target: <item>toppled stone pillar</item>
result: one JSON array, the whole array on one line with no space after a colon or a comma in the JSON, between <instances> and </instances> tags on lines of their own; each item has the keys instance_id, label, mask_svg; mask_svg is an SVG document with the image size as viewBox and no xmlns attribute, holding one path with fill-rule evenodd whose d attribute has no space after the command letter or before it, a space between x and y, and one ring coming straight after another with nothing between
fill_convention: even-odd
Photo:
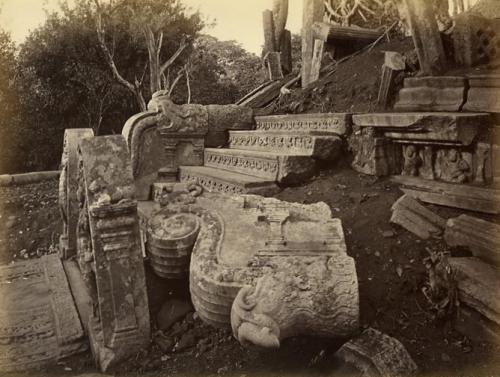
<instances>
[{"instance_id":1,"label":"toppled stone pillar","mask_svg":"<svg viewBox=\"0 0 500 377\"><path fill-rule=\"evenodd\" d=\"M434 76L443 73L447 67L447 63L443 45L439 31L432 3L426 0L405 0L408 11L408 16L412 32L413 39L417 52L420 64L420 70L425 75Z\"/></svg>"},{"instance_id":2,"label":"toppled stone pillar","mask_svg":"<svg viewBox=\"0 0 500 377\"><path fill-rule=\"evenodd\" d=\"M423 239L427 239L432 236L437 237L441 235L446 225L446 221L442 218L422 205L415 199L408 195L404 195L393 204L392 209L392 215L390 221L403 227L412 233Z\"/></svg>"},{"instance_id":3,"label":"toppled stone pillar","mask_svg":"<svg viewBox=\"0 0 500 377\"><path fill-rule=\"evenodd\" d=\"M444 238L448 245L454 247L459 246L468 248L475 256L489 263L500 265L500 226L494 223L470 216L466 215L460 215L460 217L449 219L446 224L446 228Z\"/></svg>"},{"instance_id":4,"label":"toppled stone pillar","mask_svg":"<svg viewBox=\"0 0 500 377\"><path fill-rule=\"evenodd\" d=\"M311 75L313 57L314 47L314 35L313 24L318 21L322 21L324 10L324 5L322 0L303 0L303 12L302 35L302 66L301 75L302 87L304 88L312 82Z\"/></svg>"},{"instance_id":5,"label":"toppled stone pillar","mask_svg":"<svg viewBox=\"0 0 500 377\"><path fill-rule=\"evenodd\" d=\"M383 109L387 108L391 94L392 94L394 86L394 82L398 74L405 69L406 65L405 58L404 56L396 52L390 51L386 51L384 63L382 67L381 83L379 88L378 99L378 106Z\"/></svg>"}]
</instances>

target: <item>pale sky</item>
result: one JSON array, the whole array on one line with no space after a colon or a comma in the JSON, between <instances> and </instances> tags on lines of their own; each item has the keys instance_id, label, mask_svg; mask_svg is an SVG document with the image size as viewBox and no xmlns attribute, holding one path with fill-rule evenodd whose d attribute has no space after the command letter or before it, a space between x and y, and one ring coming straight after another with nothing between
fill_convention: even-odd
<instances>
[{"instance_id":1,"label":"pale sky","mask_svg":"<svg viewBox=\"0 0 500 377\"><path fill-rule=\"evenodd\" d=\"M222 40L235 40L241 43L244 48L259 55L263 44L262 13L265 9L271 9L273 0L181 0L184 4L199 10L211 19L216 18L217 24L214 28L203 31ZM53 10L58 8L59 0L0 0L0 27L10 32L15 42L21 43L30 32L45 21L45 9ZM300 33L302 18L302 0L289 0L289 14L287 28L293 33Z\"/></svg>"}]
</instances>

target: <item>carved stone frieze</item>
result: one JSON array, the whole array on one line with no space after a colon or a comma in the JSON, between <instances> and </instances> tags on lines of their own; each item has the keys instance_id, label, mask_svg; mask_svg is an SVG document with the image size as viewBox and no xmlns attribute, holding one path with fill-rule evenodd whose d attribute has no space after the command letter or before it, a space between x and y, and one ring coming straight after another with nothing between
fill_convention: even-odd
<instances>
[{"instance_id":1,"label":"carved stone frieze","mask_svg":"<svg viewBox=\"0 0 500 377\"><path fill-rule=\"evenodd\" d=\"M259 116L255 118L257 130L267 131L300 132L323 133L331 133L342 136L348 133L351 121L350 114L342 113L326 113L324 114L305 114L283 115Z\"/></svg>"},{"instance_id":2,"label":"carved stone frieze","mask_svg":"<svg viewBox=\"0 0 500 377\"><path fill-rule=\"evenodd\" d=\"M264 131L230 131L229 144L230 148L281 153L310 156L315 158L328 160L337 157L342 147L342 141L340 137L332 135L328 136L321 136L302 133L289 134L285 132L277 133L271 133Z\"/></svg>"}]
</instances>

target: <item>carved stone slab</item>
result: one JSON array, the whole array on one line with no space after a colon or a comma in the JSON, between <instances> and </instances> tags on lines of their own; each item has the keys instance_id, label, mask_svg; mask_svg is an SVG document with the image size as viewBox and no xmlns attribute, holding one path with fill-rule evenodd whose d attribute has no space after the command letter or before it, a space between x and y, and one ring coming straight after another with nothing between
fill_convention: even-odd
<instances>
[{"instance_id":1,"label":"carved stone slab","mask_svg":"<svg viewBox=\"0 0 500 377\"><path fill-rule=\"evenodd\" d=\"M205 166L236 172L274 181L290 183L296 181L302 181L310 177L315 172L315 162L311 157L303 156L283 155L274 153L257 151L251 151L232 149L205 149Z\"/></svg>"},{"instance_id":2,"label":"carved stone slab","mask_svg":"<svg viewBox=\"0 0 500 377\"><path fill-rule=\"evenodd\" d=\"M87 347L82 328L61 261L57 255L49 255L41 258L13 264L8 266L0 266L0 285L1 305L0 318L2 343L0 347L0 368L3 372L24 370L44 366L76 353L85 351Z\"/></svg>"},{"instance_id":3,"label":"carved stone slab","mask_svg":"<svg viewBox=\"0 0 500 377\"><path fill-rule=\"evenodd\" d=\"M60 250L62 259L68 259L76 254L76 230L78 218L78 202L76 197L78 186L78 144L81 139L94 136L92 129L66 129L64 135L63 153L60 166L61 172L59 180L59 204L63 221L63 229L60 240Z\"/></svg>"},{"instance_id":4,"label":"carved stone slab","mask_svg":"<svg viewBox=\"0 0 500 377\"><path fill-rule=\"evenodd\" d=\"M441 235L446 225L446 221L442 218L419 203L419 202L408 195L404 195L393 204L392 208L392 215L390 221L401 226L423 239L427 239L432 236L436 237Z\"/></svg>"},{"instance_id":5,"label":"carved stone slab","mask_svg":"<svg viewBox=\"0 0 500 377\"><path fill-rule=\"evenodd\" d=\"M500 214L500 190L441 182L431 181L414 177L396 176L391 179L397 183L403 185L402 190L405 193L423 202L480 212L495 214Z\"/></svg>"},{"instance_id":6,"label":"carved stone slab","mask_svg":"<svg viewBox=\"0 0 500 377\"><path fill-rule=\"evenodd\" d=\"M395 141L407 141L429 143L439 143L458 144L467 146L473 142L480 131L486 131L491 124L491 121L488 114L484 113L443 113L437 112L435 113L428 112L424 113L380 113L353 115L353 124L362 127L372 127L379 130L387 137Z\"/></svg>"},{"instance_id":7,"label":"carved stone slab","mask_svg":"<svg viewBox=\"0 0 500 377\"><path fill-rule=\"evenodd\" d=\"M278 132L278 131L289 132L295 132L302 131L312 133L332 133L341 136L345 135L349 130L351 122L351 115L346 113L324 113L320 114L303 114L283 115L261 116L255 117L256 127L257 130Z\"/></svg>"},{"instance_id":8,"label":"carved stone slab","mask_svg":"<svg viewBox=\"0 0 500 377\"><path fill-rule=\"evenodd\" d=\"M468 248L475 256L489 263L500 265L500 226L494 223L467 215L460 215L459 217L447 220L444 238L448 245L453 247L460 246Z\"/></svg>"},{"instance_id":9,"label":"carved stone slab","mask_svg":"<svg viewBox=\"0 0 500 377\"><path fill-rule=\"evenodd\" d=\"M134 198L134 185L130 160L125 139L120 135L85 139L80 143L81 163L80 188L81 209L78 230L78 246L79 266L94 303L95 309L89 324L91 346L97 363L104 371L130 356L135 354L149 343L150 337L149 313L143 262L141 249L137 211L137 203Z\"/></svg>"},{"instance_id":10,"label":"carved stone slab","mask_svg":"<svg viewBox=\"0 0 500 377\"><path fill-rule=\"evenodd\" d=\"M468 79L470 87L468 91L467 101L464 107L464 111L482 111L494 113L500 113L500 75L478 75L474 76L469 76Z\"/></svg>"},{"instance_id":11,"label":"carved stone slab","mask_svg":"<svg viewBox=\"0 0 500 377\"><path fill-rule=\"evenodd\" d=\"M310 156L315 158L328 160L337 157L342 145L342 141L340 137L336 136L319 136L310 134L296 133L257 131L230 131L229 143L230 149L239 149L271 152L306 156Z\"/></svg>"},{"instance_id":12,"label":"carved stone slab","mask_svg":"<svg viewBox=\"0 0 500 377\"><path fill-rule=\"evenodd\" d=\"M462 77L453 77L449 76L443 77L430 76L428 77L418 77L406 78L404 81L404 88L400 90L397 101L394 107L400 111L460 111L464 103L466 87L466 80Z\"/></svg>"},{"instance_id":13,"label":"carved stone slab","mask_svg":"<svg viewBox=\"0 0 500 377\"><path fill-rule=\"evenodd\" d=\"M360 372L362 376L371 377L394 377L416 375L418 371L417 366L403 345L398 340L380 332L372 328L368 328L359 335L342 346L335 355L335 357L352 366Z\"/></svg>"},{"instance_id":14,"label":"carved stone slab","mask_svg":"<svg viewBox=\"0 0 500 377\"><path fill-rule=\"evenodd\" d=\"M180 168L180 181L186 183L197 183L210 192L218 192L232 194L257 194L267 196L273 195L280 191L274 179L266 179L230 171L218 169L214 167L190 167L184 166Z\"/></svg>"},{"instance_id":15,"label":"carved stone slab","mask_svg":"<svg viewBox=\"0 0 500 377\"><path fill-rule=\"evenodd\" d=\"M464 303L473 308L495 323L500 325L500 303L498 299L498 287L500 287L500 273L499 269L486 263L475 257L469 258L450 258L449 262L452 268L456 273L456 278L458 286L459 298Z\"/></svg>"}]
</instances>

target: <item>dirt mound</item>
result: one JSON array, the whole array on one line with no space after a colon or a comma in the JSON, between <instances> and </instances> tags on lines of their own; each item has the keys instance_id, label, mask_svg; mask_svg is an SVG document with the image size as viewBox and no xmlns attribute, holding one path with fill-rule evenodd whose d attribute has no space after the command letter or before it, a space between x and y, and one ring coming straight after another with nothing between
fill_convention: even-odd
<instances>
[{"instance_id":1,"label":"dirt mound","mask_svg":"<svg viewBox=\"0 0 500 377\"><path fill-rule=\"evenodd\" d=\"M280 98L274 105L273 112L278 113L293 113L334 112L372 112L376 110L378 93L380 82L382 66L384 62L384 51L395 51L410 56L414 54L414 48L411 38L398 38L379 43L372 49L359 54L327 70L317 82L304 89L294 89L290 94Z\"/></svg>"}]
</instances>

